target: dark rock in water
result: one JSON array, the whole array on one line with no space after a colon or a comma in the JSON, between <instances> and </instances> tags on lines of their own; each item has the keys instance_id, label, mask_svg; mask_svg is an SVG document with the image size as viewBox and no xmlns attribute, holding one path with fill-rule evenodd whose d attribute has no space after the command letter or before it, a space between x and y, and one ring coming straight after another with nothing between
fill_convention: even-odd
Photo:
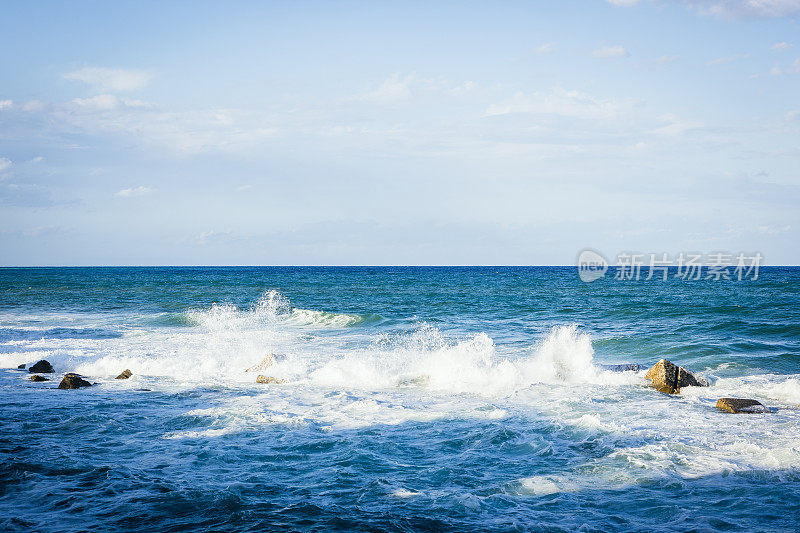
<instances>
[{"instance_id":1,"label":"dark rock in water","mask_svg":"<svg viewBox=\"0 0 800 533\"><path fill-rule=\"evenodd\" d=\"M721 411L732 413L762 413L766 412L766 407L758 401L751 399L727 398L719 398L715 407Z\"/></svg>"},{"instance_id":2,"label":"dark rock in water","mask_svg":"<svg viewBox=\"0 0 800 533\"><path fill-rule=\"evenodd\" d=\"M132 372L128 369L126 369L119 375L114 379L127 379L131 377L132 376Z\"/></svg>"},{"instance_id":3,"label":"dark rock in water","mask_svg":"<svg viewBox=\"0 0 800 533\"><path fill-rule=\"evenodd\" d=\"M654 387L661 392L669 394L675 394L679 393L682 387L691 386L708 386L700 382L692 373L685 369L676 365L665 359L662 359L647 371L646 378L652 381Z\"/></svg>"},{"instance_id":4,"label":"dark rock in water","mask_svg":"<svg viewBox=\"0 0 800 533\"><path fill-rule=\"evenodd\" d=\"M40 360L29 368L29 372L36 373L53 373L54 371L52 365L48 361L44 360Z\"/></svg>"},{"instance_id":5,"label":"dark rock in water","mask_svg":"<svg viewBox=\"0 0 800 533\"><path fill-rule=\"evenodd\" d=\"M58 387L60 389L76 389L93 385L82 378L78 374L72 373L67 373L62 380Z\"/></svg>"},{"instance_id":6,"label":"dark rock in water","mask_svg":"<svg viewBox=\"0 0 800 533\"><path fill-rule=\"evenodd\" d=\"M21 370L25 370L26 366L26 364L20 364L22 365L18 365L17 369Z\"/></svg>"},{"instance_id":7,"label":"dark rock in water","mask_svg":"<svg viewBox=\"0 0 800 533\"><path fill-rule=\"evenodd\" d=\"M43 376L36 374L32 376L31 375L30 380L34 382L38 382L49 381L49 379Z\"/></svg>"},{"instance_id":8,"label":"dark rock in water","mask_svg":"<svg viewBox=\"0 0 800 533\"><path fill-rule=\"evenodd\" d=\"M255 382L260 383L266 384L273 383L283 383L284 381L271 376L258 375Z\"/></svg>"},{"instance_id":9,"label":"dark rock in water","mask_svg":"<svg viewBox=\"0 0 800 533\"><path fill-rule=\"evenodd\" d=\"M632 371L637 372L643 369L642 365L636 364L619 364L615 365L601 365L602 369L611 371L618 372Z\"/></svg>"}]
</instances>

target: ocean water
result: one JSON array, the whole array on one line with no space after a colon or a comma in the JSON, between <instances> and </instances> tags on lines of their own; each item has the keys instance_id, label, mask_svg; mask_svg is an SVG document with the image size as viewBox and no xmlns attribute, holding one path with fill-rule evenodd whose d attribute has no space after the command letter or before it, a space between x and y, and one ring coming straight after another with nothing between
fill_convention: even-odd
<instances>
[{"instance_id":1,"label":"ocean water","mask_svg":"<svg viewBox=\"0 0 800 533\"><path fill-rule=\"evenodd\" d=\"M756 281L580 281L574 267L399 268L297 268L76 268L0 269L0 530L7 531L287 531L798 531L800 520L800 268L764 268ZM712 384L669 397L648 387L643 372L610 372L602 364L638 363L646 367L663 357L696 372ZM715 401L724 395L759 399L771 412L735 416L716 411ZM57 369L50 382L34 383L15 367L46 358ZM56 390L62 372L77 371L97 385L81 390ZM255 373L245 370L275 353L275 364ZM274 376L280 383L256 384L256 373ZM128 381L113 378L127 367L134 373Z\"/></svg>"}]
</instances>

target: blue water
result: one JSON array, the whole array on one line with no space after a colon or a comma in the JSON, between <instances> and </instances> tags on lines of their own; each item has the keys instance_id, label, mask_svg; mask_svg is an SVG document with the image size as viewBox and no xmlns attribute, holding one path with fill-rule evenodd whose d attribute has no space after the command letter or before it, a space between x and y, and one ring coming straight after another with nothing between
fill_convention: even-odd
<instances>
[{"instance_id":1,"label":"blue water","mask_svg":"<svg viewBox=\"0 0 800 533\"><path fill-rule=\"evenodd\" d=\"M16 531L353 530L364 531L797 531L800 519L800 268L765 267L757 280L580 281L575 269L566 267L288 268L74 268L0 269L0 530ZM648 367L663 356L694 371L712 384L669 397L648 387L643 372L609 372L603 364L638 363ZM730 415L714 409L717 397L755 397L771 410L766 414ZM16 366L47 358L57 370L50 382L34 383ZM97 385L67 392L55 388L63 372L77 371ZM129 381L112 379L127 367L135 374ZM257 373L278 379L278 383L256 384ZM246 373L271 353L275 362Z\"/></svg>"}]
</instances>

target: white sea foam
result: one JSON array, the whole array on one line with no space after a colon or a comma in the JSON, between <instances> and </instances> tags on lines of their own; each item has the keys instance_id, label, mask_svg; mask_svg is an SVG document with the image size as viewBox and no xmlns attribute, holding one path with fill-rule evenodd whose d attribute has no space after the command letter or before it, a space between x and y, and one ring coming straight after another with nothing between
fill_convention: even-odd
<instances>
[{"instance_id":1,"label":"white sea foam","mask_svg":"<svg viewBox=\"0 0 800 533\"><path fill-rule=\"evenodd\" d=\"M230 428L211 429L199 431L190 431L174 432L166 434L163 438L170 440L174 439L197 438L201 438L216 437L232 433L236 430L229 427Z\"/></svg>"},{"instance_id":2,"label":"white sea foam","mask_svg":"<svg viewBox=\"0 0 800 533\"><path fill-rule=\"evenodd\" d=\"M567 482L561 478L553 476L532 476L530 477L521 479L519 482L520 487L518 491L522 494L527 494L535 496L545 496L553 494L575 490L573 484Z\"/></svg>"},{"instance_id":3,"label":"white sea foam","mask_svg":"<svg viewBox=\"0 0 800 533\"><path fill-rule=\"evenodd\" d=\"M397 489L392 492L392 496L399 498L404 499L412 498L421 494L420 492L410 490L401 488L402 489Z\"/></svg>"},{"instance_id":4,"label":"white sea foam","mask_svg":"<svg viewBox=\"0 0 800 533\"><path fill-rule=\"evenodd\" d=\"M135 375L168 377L178 381L204 383L208 382L241 383L254 381L254 377L244 371L273 352L286 354L269 369L269 375L290 382L307 382L319 387L364 389L371 390L402 386L456 394L471 393L487 396L506 396L537 383L618 385L635 382L641 379L632 373L605 372L594 365L591 341L574 326L557 327L541 342L526 352L511 357L498 354L493 340L483 332L464 339L449 339L435 327L423 324L411 333L377 340L361 348L343 347L332 340L313 334L315 330L346 327L360 320L358 316L295 308L279 293L270 290L252 309L243 310L229 304L216 304L207 309L187 312L187 317L196 327L157 328L149 331L136 326L125 330L139 333L112 339L44 339L25 343L27 350L35 350L36 357L48 358L58 370L74 370L100 379L117 375L122 369L130 368ZM5 358L6 365L29 362L34 351Z\"/></svg>"}]
</instances>

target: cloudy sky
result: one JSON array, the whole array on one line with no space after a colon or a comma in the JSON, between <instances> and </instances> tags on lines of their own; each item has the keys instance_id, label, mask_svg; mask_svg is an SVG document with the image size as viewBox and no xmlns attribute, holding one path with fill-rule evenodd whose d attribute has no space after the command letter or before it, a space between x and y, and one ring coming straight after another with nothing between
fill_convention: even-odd
<instances>
[{"instance_id":1,"label":"cloudy sky","mask_svg":"<svg viewBox=\"0 0 800 533\"><path fill-rule=\"evenodd\" d=\"M584 246L605 252L760 251L769 264L800 264L800 0L591 0L502 2L3 2L0 6L0 265L241 264L571 264Z\"/></svg>"}]
</instances>

